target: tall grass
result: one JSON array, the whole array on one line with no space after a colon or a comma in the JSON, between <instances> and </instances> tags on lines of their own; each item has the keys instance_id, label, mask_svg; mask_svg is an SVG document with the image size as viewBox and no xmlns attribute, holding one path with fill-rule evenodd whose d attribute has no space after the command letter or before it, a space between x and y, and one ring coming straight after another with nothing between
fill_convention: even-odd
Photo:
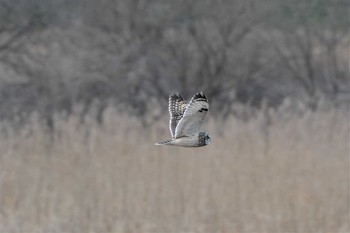
<instances>
[{"instance_id":1,"label":"tall grass","mask_svg":"<svg viewBox=\"0 0 350 233\"><path fill-rule=\"evenodd\" d=\"M211 133L212 143L206 147L193 149L153 146L154 142L168 138L166 117L147 130L135 119L121 115L112 108L105 110L102 126L86 116L83 124L79 116L74 114L68 118L56 116L56 131L50 137L38 118L33 116L26 128L17 133L12 132L9 124L1 123L2 130L0 147L1 155L1 232L80 232L277 232L349 232L349 121L346 111L331 109L297 114L285 108L279 111L265 110L247 122L231 117L225 122L210 120L203 126Z\"/></svg>"}]
</instances>

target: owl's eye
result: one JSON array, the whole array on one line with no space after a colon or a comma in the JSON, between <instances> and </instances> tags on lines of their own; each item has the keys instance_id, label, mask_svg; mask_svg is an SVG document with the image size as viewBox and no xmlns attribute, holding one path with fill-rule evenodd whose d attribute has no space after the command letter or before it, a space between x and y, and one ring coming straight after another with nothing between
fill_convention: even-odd
<instances>
[{"instance_id":1,"label":"owl's eye","mask_svg":"<svg viewBox=\"0 0 350 233\"><path fill-rule=\"evenodd\" d=\"M207 144L211 143L211 140L209 136L210 135L206 136L206 144Z\"/></svg>"}]
</instances>

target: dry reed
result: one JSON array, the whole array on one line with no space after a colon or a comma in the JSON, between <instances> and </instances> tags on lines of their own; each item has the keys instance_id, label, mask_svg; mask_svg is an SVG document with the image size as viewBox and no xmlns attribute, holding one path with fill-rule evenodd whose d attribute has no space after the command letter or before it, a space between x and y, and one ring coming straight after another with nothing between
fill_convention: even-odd
<instances>
[{"instance_id":1,"label":"dry reed","mask_svg":"<svg viewBox=\"0 0 350 233\"><path fill-rule=\"evenodd\" d=\"M15 134L5 122L0 126L8 132L0 135L1 167L1 232L160 232L349 232L349 124L347 114L341 110L331 109L295 114L285 108L279 111L268 110L260 112L257 117L245 122L232 117L225 123L212 120L205 124L212 137L212 144L206 147L194 149L153 146L154 142L168 138L167 119L163 119L150 129L144 129L136 119L120 115L111 107L104 112L103 124L99 125L87 115L83 124L75 114L66 119L57 115L55 122L57 131L50 138L38 118L34 116L26 128Z\"/></svg>"}]
</instances>

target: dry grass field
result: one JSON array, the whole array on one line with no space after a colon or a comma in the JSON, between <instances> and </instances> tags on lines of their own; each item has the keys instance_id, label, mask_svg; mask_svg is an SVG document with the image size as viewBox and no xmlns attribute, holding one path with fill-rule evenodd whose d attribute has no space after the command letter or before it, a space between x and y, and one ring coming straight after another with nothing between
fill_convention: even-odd
<instances>
[{"instance_id":1,"label":"dry grass field","mask_svg":"<svg viewBox=\"0 0 350 233\"><path fill-rule=\"evenodd\" d=\"M272 233L289 232L349 232L349 117L347 111L327 109L299 114L286 110L261 112L253 119L245 121L232 117L223 123L210 117L204 126L211 134L212 144L206 147L194 149L153 146L155 142L168 138L166 118L145 130L136 119L120 115L113 108L105 110L103 124L99 125L87 116L83 124L75 114L67 118L57 116L55 122L57 129L51 136L45 131L37 117L33 116L26 128L15 134L7 123L1 123L0 149L1 153L1 213L0 232L5 233L15 232L34 233L65 232L69 233L96 232L129 232L172 233L183 232L245 232L249 233L266 232Z\"/></svg>"}]
</instances>

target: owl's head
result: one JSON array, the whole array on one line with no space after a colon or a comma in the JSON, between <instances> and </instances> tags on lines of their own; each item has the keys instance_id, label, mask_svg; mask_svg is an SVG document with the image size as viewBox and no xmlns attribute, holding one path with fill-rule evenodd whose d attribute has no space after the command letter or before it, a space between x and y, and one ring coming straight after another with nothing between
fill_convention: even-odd
<instances>
[{"instance_id":1,"label":"owl's head","mask_svg":"<svg viewBox=\"0 0 350 233\"><path fill-rule=\"evenodd\" d=\"M211 143L211 139L208 132L200 132L199 135L199 142L200 146L205 146Z\"/></svg>"}]
</instances>

